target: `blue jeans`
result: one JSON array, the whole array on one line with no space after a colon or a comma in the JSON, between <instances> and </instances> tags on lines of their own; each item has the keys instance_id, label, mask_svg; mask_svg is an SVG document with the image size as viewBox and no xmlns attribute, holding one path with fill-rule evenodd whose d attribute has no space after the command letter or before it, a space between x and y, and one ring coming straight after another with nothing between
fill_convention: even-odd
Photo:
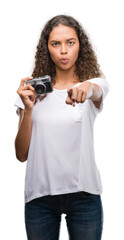
<instances>
[{"instance_id":1,"label":"blue jeans","mask_svg":"<svg viewBox=\"0 0 124 240\"><path fill-rule=\"evenodd\" d=\"M102 235L103 223L103 209L102 205L101 196L92 194L85 192L79 191L81 192L72 193L57 195L49 195L38 198L31 201L25 204L25 221L27 236L28 240L58 240L60 231L61 215L62 213L66 214L65 218L69 237L69 240L100 240Z\"/></svg>"}]
</instances>

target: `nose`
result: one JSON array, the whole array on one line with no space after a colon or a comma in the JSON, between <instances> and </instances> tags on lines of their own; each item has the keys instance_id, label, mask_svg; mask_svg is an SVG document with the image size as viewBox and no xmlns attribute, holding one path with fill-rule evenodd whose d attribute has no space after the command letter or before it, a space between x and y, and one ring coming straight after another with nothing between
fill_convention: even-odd
<instances>
[{"instance_id":1,"label":"nose","mask_svg":"<svg viewBox=\"0 0 124 240\"><path fill-rule=\"evenodd\" d=\"M62 44L61 47L61 54L66 54L67 52L67 48L65 44Z\"/></svg>"}]
</instances>

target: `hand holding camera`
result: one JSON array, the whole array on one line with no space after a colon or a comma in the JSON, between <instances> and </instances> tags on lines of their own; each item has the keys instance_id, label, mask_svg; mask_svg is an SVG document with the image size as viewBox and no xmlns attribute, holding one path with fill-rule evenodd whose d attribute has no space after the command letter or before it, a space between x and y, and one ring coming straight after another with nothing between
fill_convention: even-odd
<instances>
[{"instance_id":1,"label":"hand holding camera","mask_svg":"<svg viewBox=\"0 0 124 240\"><path fill-rule=\"evenodd\" d=\"M25 109L32 109L35 101L35 91L33 87L29 84L28 85L24 85L27 80L30 80L34 78L31 77L27 77L22 79L19 87L17 91L17 92L22 100L25 106Z\"/></svg>"},{"instance_id":2,"label":"hand holding camera","mask_svg":"<svg viewBox=\"0 0 124 240\"><path fill-rule=\"evenodd\" d=\"M53 90L51 81L50 76L46 75L46 76L35 78L33 80L33 77L29 77L22 79L21 83L17 91L17 92L21 98L25 106L25 109L29 109L28 110L33 108L35 101L38 96L40 96L40 99L43 99L46 94L52 92Z\"/></svg>"}]
</instances>

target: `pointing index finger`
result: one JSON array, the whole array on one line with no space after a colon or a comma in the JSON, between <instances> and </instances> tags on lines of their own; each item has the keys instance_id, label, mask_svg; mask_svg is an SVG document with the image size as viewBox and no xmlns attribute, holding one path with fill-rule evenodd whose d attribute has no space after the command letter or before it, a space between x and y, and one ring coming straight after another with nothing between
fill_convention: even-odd
<instances>
[{"instance_id":1,"label":"pointing index finger","mask_svg":"<svg viewBox=\"0 0 124 240\"><path fill-rule=\"evenodd\" d=\"M72 101L76 101L77 99L77 94L78 90L75 86L75 88L71 88L68 93L70 98L71 98Z\"/></svg>"}]
</instances>

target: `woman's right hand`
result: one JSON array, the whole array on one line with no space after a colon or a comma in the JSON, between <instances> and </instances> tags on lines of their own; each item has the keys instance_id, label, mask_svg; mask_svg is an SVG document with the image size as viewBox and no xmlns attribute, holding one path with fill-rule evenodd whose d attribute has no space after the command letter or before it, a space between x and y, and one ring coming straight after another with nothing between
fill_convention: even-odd
<instances>
[{"instance_id":1,"label":"woman's right hand","mask_svg":"<svg viewBox=\"0 0 124 240\"><path fill-rule=\"evenodd\" d=\"M27 78L23 78L21 81L21 83L17 91L17 92L21 98L21 99L23 102L25 106L25 109L29 110L33 109L34 104L35 100L35 89L29 84L28 84L24 86L25 81L33 79L33 77L25 77Z\"/></svg>"}]
</instances>

